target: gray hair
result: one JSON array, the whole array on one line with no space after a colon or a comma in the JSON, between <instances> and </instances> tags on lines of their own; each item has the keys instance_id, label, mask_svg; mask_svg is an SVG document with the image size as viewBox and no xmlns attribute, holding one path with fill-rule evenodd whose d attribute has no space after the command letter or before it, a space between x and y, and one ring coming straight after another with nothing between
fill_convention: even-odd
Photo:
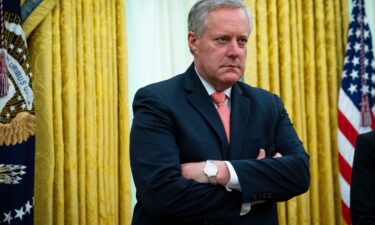
<instances>
[{"instance_id":1,"label":"gray hair","mask_svg":"<svg viewBox=\"0 0 375 225\"><path fill-rule=\"evenodd\" d=\"M249 25L249 33L251 33L253 26L253 21L252 17L251 12L247 9L242 0L200 0L194 4L189 13L188 18L188 30L196 34L198 38L202 36L207 23L208 15L209 12L220 8L236 8L243 9L247 16Z\"/></svg>"}]
</instances>

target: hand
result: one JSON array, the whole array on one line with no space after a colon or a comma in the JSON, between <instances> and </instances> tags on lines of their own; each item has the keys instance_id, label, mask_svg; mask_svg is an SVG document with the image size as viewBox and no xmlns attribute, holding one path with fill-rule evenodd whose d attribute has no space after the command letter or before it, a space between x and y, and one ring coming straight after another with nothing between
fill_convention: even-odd
<instances>
[{"instance_id":1,"label":"hand","mask_svg":"<svg viewBox=\"0 0 375 225\"><path fill-rule=\"evenodd\" d=\"M259 153L256 159L258 160L262 160L262 159L266 158L266 153L264 149L260 149ZM276 152L273 156L273 158L277 158L282 157L282 154L278 152Z\"/></svg>"},{"instance_id":2,"label":"hand","mask_svg":"<svg viewBox=\"0 0 375 225\"><path fill-rule=\"evenodd\" d=\"M256 159L258 160L262 160L262 159L266 158L266 153L264 149L260 149L259 153ZM267 201L263 200L258 200L251 202L252 207L253 206L259 204L265 203ZM278 152L276 152L273 157L273 158L277 158L282 157L282 154Z\"/></svg>"},{"instance_id":3,"label":"hand","mask_svg":"<svg viewBox=\"0 0 375 225\"><path fill-rule=\"evenodd\" d=\"M267 201L263 200L258 200L251 202L252 207L253 206L259 204L265 203Z\"/></svg>"},{"instance_id":4,"label":"hand","mask_svg":"<svg viewBox=\"0 0 375 225\"><path fill-rule=\"evenodd\" d=\"M208 183L208 179L204 173L204 168L206 163L205 161L203 162L187 163L181 164L181 173L184 178L194 180L200 183Z\"/></svg>"},{"instance_id":5,"label":"hand","mask_svg":"<svg viewBox=\"0 0 375 225\"><path fill-rule=\"evenodd\" d=\"M266 157L266 153L264 149L260 149L259 153L256 159L259 160L261 160L265 158Z\"/></svg>"}]
</instances>

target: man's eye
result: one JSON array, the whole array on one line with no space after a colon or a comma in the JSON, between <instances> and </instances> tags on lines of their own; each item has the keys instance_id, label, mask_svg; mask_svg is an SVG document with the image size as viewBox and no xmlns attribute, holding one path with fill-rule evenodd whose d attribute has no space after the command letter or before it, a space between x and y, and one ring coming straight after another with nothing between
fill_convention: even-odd
<instances>
[{"instance_id":1,"label":"man's eye","mask_svg":"<svg viewBox=\"0 0 375 225\"><path fill-rule=\"evenodd\" d=\"M246 45L248 40L246 39L240 39L238 42L240 46L245 46Z\"/></svg>"},{"instance_id":2,"label":"man's eye","mask_svg":"<svg viewBox=\"0 0 375 225\"><path fill-rule=\"evenodd\" d=\"M227 42L227 39L225 38L217 38L216 40L219 44L223 44Z\"/></svg>"}]
</instances>

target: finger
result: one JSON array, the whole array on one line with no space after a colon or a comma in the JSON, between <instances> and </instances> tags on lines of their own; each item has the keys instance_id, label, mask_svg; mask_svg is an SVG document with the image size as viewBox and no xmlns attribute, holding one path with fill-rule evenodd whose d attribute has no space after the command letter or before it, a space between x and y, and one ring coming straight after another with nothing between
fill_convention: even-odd
<instances>
[{"instance_id":1,"label":"finger","mask_svg":"<svg viewBox=\"0 0 375 225\"><path fill-rule=\"evenodd\" d=\"M257 157L257 160L260 160L265 158L266 157L266 153L264 149L260 149L259 153Z\"/></svg>"},{"instance_id":2,"label":"finger","mask_svg":"<svg viewBox=\"0 0 375 225\"><path fill-rule=\"evenodd\" d=\"M264 200L257 200L252 202L251 201L251 205L255 205L267 202Z\"/></svg>"},{"instance_id":3,"label":"finger","mask_svg":"<svg viewBox=\"0 0 375 225\"><path fill-rule=\"evenodd\" d=\"M278 152L273 156L273 158L277 158L282 157L282 154Z\"/></svg>"}]
</instances>

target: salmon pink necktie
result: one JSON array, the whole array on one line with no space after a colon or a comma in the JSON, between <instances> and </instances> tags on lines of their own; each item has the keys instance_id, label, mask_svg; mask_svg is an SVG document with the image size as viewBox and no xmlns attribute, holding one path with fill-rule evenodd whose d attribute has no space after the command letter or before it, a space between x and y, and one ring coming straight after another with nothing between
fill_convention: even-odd
<instances>
[{"instance_id":1,"label":"salmon pink necktie","mask_svg":"<svg viewBox=\"0 0 375 225\"><path fill-rule=\"evenodd\" d=\"M216 105L218 113L222 121L226 134L228 142L229 144L230 138L230 111L228 107L225 103L226 97L224 92L216 92L212 94L211 97Z\"/></svg>"}]
</instances>

